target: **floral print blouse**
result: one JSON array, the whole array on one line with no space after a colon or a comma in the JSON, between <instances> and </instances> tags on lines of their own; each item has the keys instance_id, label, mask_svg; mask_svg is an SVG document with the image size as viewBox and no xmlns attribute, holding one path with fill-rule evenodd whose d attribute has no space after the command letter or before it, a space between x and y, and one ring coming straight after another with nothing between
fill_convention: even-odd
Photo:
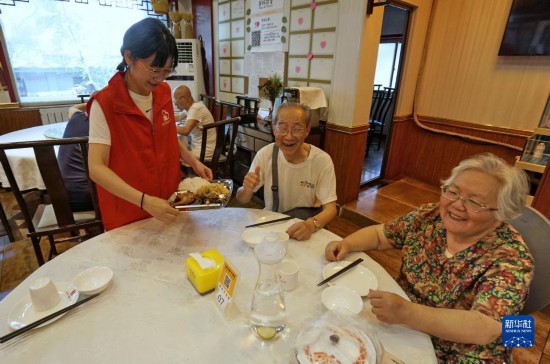
<instances>
[{"instance_id":1,"label":"floral print blouse","mask_svg":"<svg viewBox=\"0 0 550 364\"><path fill-rule=\"evenodd\" d=\"M402 267L397 281L413 302L427 306L452 309L476 310L500 322L503 316L519 314L523 306L534 271L534 261L523 239L511 225L503 223L488 235L477 243L449 258L445 256L446 245L446 232L439 214L439 204L428 204L384 225L385 236L393 246L402 250ZM502 345L501 337L487 345L464 344L431 337L439 362L451 363L509 362L509 350Z\"/></svg>"}]
</instances>

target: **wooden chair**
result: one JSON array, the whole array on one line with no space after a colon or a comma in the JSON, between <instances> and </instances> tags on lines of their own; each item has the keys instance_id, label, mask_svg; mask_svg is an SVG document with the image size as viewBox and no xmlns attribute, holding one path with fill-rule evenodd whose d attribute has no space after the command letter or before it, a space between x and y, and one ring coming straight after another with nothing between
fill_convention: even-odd
<instances>
[{"instance_id":1,"label":"wooden chair","mask_svg":"<svg viewBox=\"0 0 550 364\"><path fill-rule=\"evenodd\" d=\"M241 113L242 123L252 123L256 122L257 115L259 110L259 105L260 101L259 99L246 96L236 96L237 102L238 104L242 105Z\"/></svg>"},{"instance_id":2,"label":"wooden chair","mask_svg":"<svg viewBox=\"0 0 550 364\"><path fill-rule=\"evenodd\" d=\"M4 230L8 236L10 242L14 242L15 240L12 229L2 204L0 203L0 219L2 223Z\"/></svg>"},{"instance_id":3,"label":"wooden chair","mask_svg":"<svg viewBox=\"0 0 550 364\"><path fill-rule=\"evenodd\" d=\"M239 116L241 115L242 111L242 105L234 103L218 100L216 106L216 114L218 117L214 120L224 120Z\"/></svg>"},{"instance_id":4,"label":"wooden chair","mask_svg":"<svg viewBox=\"0 0 550 364\"><path fill-rule=\"evenodd\" d=\"M216 142L214 152L210 161L205 161L206 149L206 142L201 143L200 161L211 168L215 179L222 177L227 178L233 178L233 170L232 166L235 142L241 117L235 117L229 119L217 121L213 123L199 126L199 128L202 132L202 136L203 142L207 140L207 131L215 127L216 133Z\"/></svg>"},{"instance_id":5,"label":"wooden chair","mask_svg":"<svg viewBox=\"0 0 550 364\"><path fill-rule=\"evenodd\" d=\"M217 102L216 97L203 94L200 94L200 99L205 105L208 109L214 118L214 120L219 120L219 116L217 115L216 114L216 106Z\"/></svg>"},{"instance_id":6,"label":"wooden chair","mask_svg":"<svg viewBox=\"0 0 550 364\"><path fill-rule=\"evenodd\" d=\"M19 206L28 230L27 235L31 240L39 265L45 264L40 245L41 237L48 237L50 248L49 259L58 254L55 244L70 241L82 241L104 232L97 200L96 186L89 177L88 164L83 164L88 175L88 182L94 207L94 211L72 212L69 196L64 183L57 160L55 147L61 145L78 144L84 161L88 160L88 137L46 140L30 142L21 142L0 144L0 161L5 172L13 193ZM39 205L33 217L16 180L6 155L8 149L33 148L37 164L46 189L46 197L52 202Z\"/></svg>"},{"instance_id":7,"label":"wooden chair","mask_svg":"<svg viewBox=\"0 0 550 364\"><path fill-rule=\"evenodd\" d=\"M535 262L535 271L533 280L531 284L529 294L523 309L522 314L530 314L540 310L550 304L550 285L547 280L550 276L550 266L548 262L550 259L550 242L547 237L550 236L550 221L538 211L531 207L525 207L521 215L509 223L519 231L530 250Z\"/></svg>"}]
</instances>

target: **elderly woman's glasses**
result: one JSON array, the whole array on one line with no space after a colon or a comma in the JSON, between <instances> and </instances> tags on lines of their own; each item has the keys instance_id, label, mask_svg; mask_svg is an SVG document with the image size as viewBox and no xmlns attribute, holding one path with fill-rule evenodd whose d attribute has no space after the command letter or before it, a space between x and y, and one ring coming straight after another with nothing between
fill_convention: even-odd
<instances>
[{"instance_id":1,"label":"elderly woman's glasses","mask_svg":"<svg viewBox=\"0 0 550 364\"><path fill-rule=\"evenodd\" d=\"M499 209L495 208L492 208L471 198L466 198L462 197L459 193L453 190L448 186L441 186L442 196L451 201L455 201L461 199L464 205L467 209L477 213L477 212L488 211L495 211Z\"/></svg>"},{"instance_id":2,"label":"elderly woman's glasses","mask_svg":"<svg viewBox=\"0 0 550 364\"><path fill-rule=\"evenodd\" d=\"M284 124L275 124L273 128L274 133L280 136L285 136L290 132L293 136L297 137L301 137L305 135L307 128L302 127L298 127L288 128L288 126Z\"/></svg>"},{"instance_id":3,"label":"elderly woman's glasses","mask_svg":"<svg viewBox=\"0 0 550 364\"><path fill-rule=\"evenodd\" d=\"M153 68L145 66L141 61L137 61L142 67L148 71L152 78L156 79L161 78L165 79L176 74L176 70L173 68L169 69L157 68Z\"/></svg>"}]
</instances>

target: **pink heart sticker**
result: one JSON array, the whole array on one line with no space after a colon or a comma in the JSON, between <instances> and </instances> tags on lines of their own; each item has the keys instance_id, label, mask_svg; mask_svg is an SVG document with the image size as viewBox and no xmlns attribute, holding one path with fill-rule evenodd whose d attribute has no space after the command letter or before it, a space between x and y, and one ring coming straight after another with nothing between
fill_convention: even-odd
<instances>
[{"instance_id":1,"label":"pink heart sticker","mask_svg":"<svg viewBox=\"0 0 550 364\"><path fill-rule=\"evenodd\" d=\"M295 69L296 73L300 73L301 69L301 67L300 66L296 66Z\"/></svg>"},{"instance_id":2,"label":"pink heart sticker","mask_svg":"<svg viewBox=\"0 0 550 364\"><path fill-rule=\"evenodd\" d=\"M240 27L237 27L236 29L236 33L239 33L240 31Z\"/></svg>"},{"instance_id":3,"label":"pink heart sticker","mask_svg":"<svg viewBox=\"0 0 550 364\"><path fill-rule=\"evenodd\" d=\"M223 11L223 15L225 18L226 14L226 10Z\"/></svg>"},{"instance_id":4,"label":"pink heart sticker","mask_svg":"<svg viewBox=\"0 0 550 364\"><path fill-rule=\"evenodd\" d=\"M227 52L227 48L223 48L223 53L225 54Z\"/></svg>"},{"instance_id":5,"label":"pink heart sticker","mask_svg":"<svg viewBox=\"0 0 550 364\"><path fill-rule=\"evenodd\" d=\"M261 22L255 22L255 26L258 27L259 27L260 23Z\"/></svg>"},{"instance_id":6,"label":"pink heart sticker","mask_svg":"<svg viewBox=\"0 0 550 364\"><path fill-rule=\"evenodd\" d=\"M310 51L307 55L307 59L310 60L313 58L313 55Z\"/></svg>"},{"instance_id":7,"label":"pink heart sticker","mask_svg":"<svg viewBox=\"0 0 550 364\"><path fill-rule=\"evenodd\" d=\"M325 48L327 44L326 41L322 41L321 40L320 45L323 50Z\"/></svg>"},{"instance_id":8,"label":"pink heart sticker","mask_svg":"<svg viewBox=\"0 0 550 364\"><path fill-rule=\"evenodd\" d=\"M310 5L310 6L313 11L316 7L316 3L313 1Z\"/></svg>"},{"instance_id":9,"label":"pink heart sticker","mask_svg":"<svg viewBox=\"0 0 550 364\"><path fill-rule=\"evenodd\" d=\"M302 25L304 19L302 18L304 17L299 17L301 18L297 18L299 19L297 20L299 25Z\"/></svg>"},{"instance_id":10,"label":"pink heart sticker","mask_svg":"<svg viewBox=\"0 0 550 364\"><path fill-rule=\"evenodd\" d=\"M227 88L227 83L225 82L223 83L224 89Z\"/></svg>"}]
</instances>

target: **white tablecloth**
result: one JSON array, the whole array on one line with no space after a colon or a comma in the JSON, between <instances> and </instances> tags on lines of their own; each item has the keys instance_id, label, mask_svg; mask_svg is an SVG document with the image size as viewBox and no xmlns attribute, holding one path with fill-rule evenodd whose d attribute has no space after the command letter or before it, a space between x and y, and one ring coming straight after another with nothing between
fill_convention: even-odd
<instances>
[{"instance_id":1,"label":"white tablecloth","mask_svg":"<svg viewBox=\"0 0 550 364\"><path fill-rule=\"evenodd\" d=\"M30 147L25 149L19 149L6 152L9 161L20 189L25 190L36 188L41 189L46 189L38 168L33 150ZM62 137L67 124L66 121L61 123L44 125L23 129L0 135L0 143L7 143L29 141L37 141L47 139L46 134L51 137ZM0 164L0 181L3 188L10 187L5 172Z\"/></svg>"},{"instance_id":2,"label":"white tablecloth","mask_svg":"<svg viewBox=\"0 0 550 364\"><path fill-rule=\"evenodd\" d=\"M288 363L296 335L304 324L316 319L326 310L321 302L322 289L315 286L322 278L322 269L326 262L323 251L327 242L340 238L324 229L316 233L309 242L290 241L287 257L296 260L300 264L299 286L295 291L285 292L287 311L287 327L280 339L270 342L261 342L249 330L248 318L253 291L259 268L253 252L241 239L244 226L255 222L257 218L276 213L252 209L228 208L224 209L181 213L176 222L167 225L151 218L106 233L78 245L42 266L10 293L0 304L0 336L9 332L7 318L10 311L18 301L27 295L30 282L47 275L55 282L69 282L81 271L94 265L106 265L113 269L114 277L110 286L98 297L71 311L59 320L43 327L31 331L0 345L0 363L7 363L211 363ZM214 304L214 294L200 296L185 275L185 260L189 252L201 252L214 247L236 267L241 275L235 301L241 315L229 323L224 319ZM365 306L360 314L361 318L371 320L375 327L385 349L407 363L436 363L430 336L402 326L391 326L379 323L370 311L368 300L364 298ZM379 288L404 295L402 290L383 268L362 252L364 263L378 278ZM277 224L267 225L266 229L280 231L292 224L292 220Z\"/></svg>"}]
</instances>

